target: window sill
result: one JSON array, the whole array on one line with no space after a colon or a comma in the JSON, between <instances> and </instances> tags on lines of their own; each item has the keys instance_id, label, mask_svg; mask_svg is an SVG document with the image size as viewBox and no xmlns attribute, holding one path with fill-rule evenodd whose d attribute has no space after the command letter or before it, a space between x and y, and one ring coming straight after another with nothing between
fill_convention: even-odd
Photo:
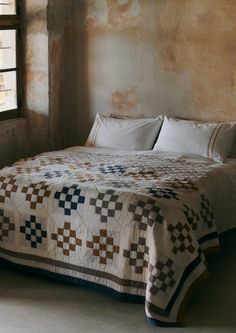
<instances>
[{"instance_id":1,"label":"window sill","mask_svg":"<svg viewBox=\"0 0 236 333\"><path fill-rule=\"evenodd\" d=\"M0 128L2 134L5 131L13 130L17 127L22 126L26 123L26 117L21 116L14 118L4 119L0 120Z\"/></svg>"},{"instance_id":2,"label":"window sill","mask_svg":"<svg viewBox=\"0 0 236 333\"><path fill-rule=\"evenodd\" d=\"M0 112L0 122L6 120L10 119L14 119L18 118L22 116L21 108L17 108L19 109L13 109L8 111L4 111Z\"/></svg>"}]
</instances>

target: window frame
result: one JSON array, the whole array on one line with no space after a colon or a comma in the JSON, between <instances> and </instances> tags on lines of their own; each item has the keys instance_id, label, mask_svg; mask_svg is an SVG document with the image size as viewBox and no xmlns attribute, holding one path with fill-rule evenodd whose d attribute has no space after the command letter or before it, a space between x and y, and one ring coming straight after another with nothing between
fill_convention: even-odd
<instances>
[{"instance_id":1,"label":"window frame","mask_svg":"<svg viewBox=\"0 0 236 333\"><path fill-rule=\"evenodd\" d=\"M7 69L0 70L0 73L9 72L14 70L16 73L16 81L17 107L16 109L12 109L0 112L0 121L8 119L15 118L22 116L22 95L21 72L21 59L20 54L22 54L21 37L21 18L19 4L19 0L15 0L16 6L16 14L12 15L13 14L5 15L0 15L0 30L12 30L10 29L16 30L16 67Z\"/></svg>"}]
</instances>

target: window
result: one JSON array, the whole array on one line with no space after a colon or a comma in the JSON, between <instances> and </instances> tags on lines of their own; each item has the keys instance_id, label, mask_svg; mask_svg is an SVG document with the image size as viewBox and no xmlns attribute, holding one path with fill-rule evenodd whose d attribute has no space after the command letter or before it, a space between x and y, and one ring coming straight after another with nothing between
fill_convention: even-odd
<instances>
[{"instance_id":1,"label":"window","mask_svg":"<svg viewBox=\"0 0 236 333\"><path fill-rule=\"evenodd\" d=\"M20 98L20 64L19 43L20 23L20 19L17 4L17 0L0 0L0 119L4 119L19 116Z\"/></svg>"}]
</instances>

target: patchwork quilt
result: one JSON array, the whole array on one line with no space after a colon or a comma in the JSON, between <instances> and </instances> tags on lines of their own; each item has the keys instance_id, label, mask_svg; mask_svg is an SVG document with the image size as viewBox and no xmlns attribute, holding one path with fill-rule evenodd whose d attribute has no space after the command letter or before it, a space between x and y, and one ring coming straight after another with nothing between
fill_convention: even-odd
<instances>
[{"instance_id":1,"label":"patchwork quilt","mask_svg":"<svg viewBox=\"0 0 236 333\"><path fill-rule=\"evenodd\" d=\"M207 271L205 256L206 251L216 248L219 244L215 213L217 212L219 221L225 214L218 212L221 206L219 192L226 193L230 192L230 178L224 171L226 167L206 159L186 158L150 152L128 153L123 151L118 154L78 149L46 153L16 163L0 171L0 258L17 264L39 269L95 284L125 295L136 296L144 299L146 316L149 320L159 325L180 325L183 320L183 306L192 287L205 276ZM223 198L228 205L230 200Z\"/></svg>"}]
</instances>

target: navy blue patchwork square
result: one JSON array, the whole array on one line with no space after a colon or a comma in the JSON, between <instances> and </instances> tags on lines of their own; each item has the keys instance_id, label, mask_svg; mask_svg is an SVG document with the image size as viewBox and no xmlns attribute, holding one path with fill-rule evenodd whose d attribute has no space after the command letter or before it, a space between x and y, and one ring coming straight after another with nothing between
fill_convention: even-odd
<instances>
[{"instance_id":1,"label":"navy blue patchwork square","mask_svg":"<svg viewBox=\"0 0 236 333\"><path fill-rule=\"evenodd\" d=\"M64 209L64 214L67 215L71 215L71 211L74 210L76 211L78 209L78 205L80 204L84 204L85 198L85 197L81 195L81 190L77 187L79 186L75 184L70 187L63 187L63 188L61 192L56 192L54 196L55 199L59 200L59 207Z\"/></svg>"},{"instance_id":2,"label":"navy blue patchwork square","mask_svg":"<svg viewBox=\"0 0 236 333\"><path fill-rule=\"evenodd\" d=\"M171 189L167 188L147 188L147 189L152 196L156 198L160 198L171 199L180 200L177 197L177 193Z\"/></svg>"},{"instance_id":3,"label":"navy blue patchwork square","mask_svg":"<svg viewBox=\"0 0 236 333\"><path fill-rule=\"evenodd\" d=\"M43 240L43 238L47 239L47 231L43 230L42 227L41 223L38 223L35 216L31 215L29 220L25 220L25 224L22 226L20 226L20 232L24 234L25 234L25 239L30 242L32 248L37 248L39 244L42 244Z\"/></svg>"},{"instance_id":4,"label":"navy blue patchwork square","mask_svg":"<svg viewBox=\"0 0 236 333\"><path fill-rule=\"evenodd\" d=\"M119 173L123 173L127 170L125 168L119 165L113 165L111 166L101 167L100 166L99 171L104 174L108 174L113 173L111 174Z\"/></svg>"},{"instance_id":5,"label":"navy blue patchwork square","mask_svg":"<svg viewBox=\"0 0 236 333\"><path fill-rule=\"evenodd\" d=\"M44 177L49 179L56 178L60 178L64 176L65 175L70 175L70 171L68 170L56 170L54 171L50 171L45 173L44 176Z\"/></svg>"}]
</instances>

